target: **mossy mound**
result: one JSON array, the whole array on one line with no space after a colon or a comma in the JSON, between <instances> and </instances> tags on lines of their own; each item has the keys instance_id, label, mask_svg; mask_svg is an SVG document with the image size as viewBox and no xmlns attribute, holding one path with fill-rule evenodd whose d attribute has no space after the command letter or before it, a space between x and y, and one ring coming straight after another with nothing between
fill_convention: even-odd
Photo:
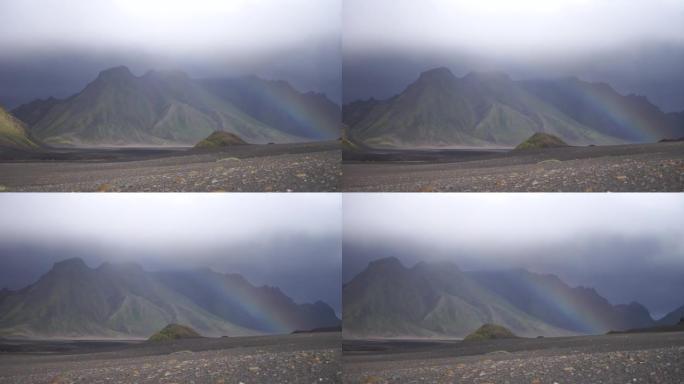
<instances>
[{"instance_id":1,"label":"mossy mound","mask_svg":"<svg viewBox=\"0 0 684 384\"><path fill-rule=\"evenodd\" d=\"M150 337L147 341L163 341L180 339L197 338L201 338L202 336L190 327L178 324L169 324L160 331Z\"/></svg>"},{"instance_id":2,"label":"mossy mound","mask_svg":"<svg viewBox=\"0 0 684 384\"><path fill-rule=\"evenodd\" d=\"M243 140L237 135L232 133L220 131L215 131L210 135L206 138L195 145L195 148L199 149L216 148L238 145L244 145L248 143Z\"/></svg>"},{"instance_id":3,"label":"mossy mound","mask_svg":"<svg viewBox=\"0 0 684 384\"><path fill-rule=\"evenodd\" d=\"M544 133L535 133L529 138L517 146L514 150L522 150L542 148L550 148L567 147L568 145L562 140L556 136L550 134Z\"/></svg>"},{"instance_id":4,"label":"mossy mound","mask_svg":"<svg viewBox=\"0 0 684 384\"><path fill-rule=\"evenodd\" d=\"M505 339L516 338L518 337L505 327L493 324L484 324L474 332L467 336L464 340L465 341L489 340L494 339Z\"/></svg>"}]
</instances>

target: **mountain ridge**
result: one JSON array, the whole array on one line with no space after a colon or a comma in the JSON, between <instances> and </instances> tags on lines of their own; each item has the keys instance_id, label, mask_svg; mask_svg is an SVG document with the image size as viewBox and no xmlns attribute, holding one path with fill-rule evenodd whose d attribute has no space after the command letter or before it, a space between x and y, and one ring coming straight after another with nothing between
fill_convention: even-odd
<instances>
[{"instance_id":1,"label":"mountain ridge","mask_svg":"<svg viewBox=\"0 0 684 384\"><path fill-rule=\"evenodd\" d=\"M146 338L170 323L187 324L205 336L240 335L252 335L290 332L305 326L313 325L320 327L340 324L332 309L324 303L297 304L278 289L277 299L288 304L269 308L268 296L263 293L266 289L254 286L241 276L242 291L253 296L252 300L235 304L228 309L245 314L243 320L227 311L216 311L216 304L237 300L230 290L221 285L230 275L197 270L178 272L174 274L167 272L148 272L136 263L104 263L95 268L90 268L79 257L56 262L51 269L34 283L15 291L7 291L0 295L0 335L7 337L55 338ZM286 319L275 323L253 323L255 314L266 314L267 320ZM192 293L182 287L184 281L204 281ZM169 283L165 276L175 277L175 284ZM198 297L209 297L204 303ZM210 288L216 288L212 295Z\"/></svg>"},{"instance_id":2,"label":"mountain ridge","mask_svg":"<svg viewBox=\"0 0 684 384\"><path fill-rule=\"evenodd\" d=\"M639 142L655 142L665 137L678 137L684 135L684 129L676 114L665 114L643 97L634 95L621 96L606 83L588 83L575 78L520 80L512 80L508 74L501 72L471 72L462 77L457 77L445 66L423 72L400 93L385 100L368 99L348 103L343 106L343 121L348 128L351 140L373 147L395 147L399 148L465 146L483 147L490 146L516 146L536 132L555 135L571 145L600 145Z\"/></svg>"},{"instance_id":3,"label":"mountain ridge","mask_svg":"<svg viewBox=\"0 0 684 384\"><path fill-rule=\"evenodd\" d=\"M274 84L286 84L284 92L270 92L268 97L257 97L238 103L226 95L232 92L230 86L236 87L237 81L222 79L192 79L185 72L169 70L150 70L137 77L124 65L103 70L79 92L62 100L51 98L22 105L13 110L17 117L29 124L32 134L51 145L58 146L193 145L215 131L223 131L235 134L252 143L278 142L282 143L330 139L338 136L339 123L333 126L330 121L335 119L338 107L323 95L298 92L286 82L272 82L253 76L250 83L266 94ZM275 109L278 113L267 113Z\"/></svg>"},{"instance_id":4,"label":"mountain ridge","mask_svg":"<svg viewBox=\"0 0 684 384\"><path fill-rule=\"evenodd\" d=\"M648 327L656 324L647 309L637 302L613 305L592 288L570 287L556 275L532 273L523 269L500 271L461 271L454 262L420 262L411 267L406 267L395 257L371 261L366 268L343 286L343 316L345 337L353 338L384 337L417 337L462 338L484 324L491 323L503 326L520 336L528 337L545 336L563 336L585 334L601 334L611 331Z\"/></svg>"}]
</instances>

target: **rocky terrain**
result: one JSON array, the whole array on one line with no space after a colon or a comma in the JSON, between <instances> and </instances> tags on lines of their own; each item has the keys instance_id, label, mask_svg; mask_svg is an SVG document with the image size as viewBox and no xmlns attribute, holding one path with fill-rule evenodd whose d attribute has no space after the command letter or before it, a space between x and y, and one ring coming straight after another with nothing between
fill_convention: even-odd
<instances>
[{"instance_id":1,"label":"rocky terrain","mask_svg":"<svg viewBox=\"0 0 684 384\"><path fill-rule=\"evenodd\" d=\"M151 343L104 343L100 346L85 344L60 353L53 352L58 342L40 342L36 345L27 345L2 354L0 360L0 383L210 383L341 383L340 333L323 333L240 338L198 339ZM0 342L0 350L6 351L8 342Z\"/></svg>"},{"instance_id":2,"label":"rocky terrain","mask_svg":"<svg viewBox=\"0 0 684 384\"><path fill-rule=\"evenodd\" d=\"M441 154L438 161L411 161L410 155L406 155L406 161L379 161L376 154L374 161L348 161L343 167L342 190L347 191L427 191L441 192L460 191L464 192L511 191L566 192L645 191L684 191L684 142L612 146L551 148L474 156L453 155L451 162L448 155Z\"/></svg>"},{"instance_id":3,"label":"rocky terrain","mask_svg":"<svg viewBox=\"0 0 684 384\"><path fill-rule=\"evenodd\" d=\"M684 332L674 333L614 335L561 338L506 340L495 340L480 342L380 342L346 341L343 348L344 380L349 383L524 383L680 383L684 374Z\"/></svg>"},{"instance_id":4,"label":"rocky terrain","mask_svg":"<svg viewBox=\"0 0 684 384\"><path fill-rule=\"evenodd\" d=\"M341 152L336 142L319 143L259 145L246 145L223 148L213 151L168 150L146 151L120 150L62 150L58 152L31 156L42 156L37 158L12 158L0 164L0 191L59 192L81 191L132 192L206 192L235 191L251 192L272 191L337 191L341 171Z\"/></svg>"}]
</instances>

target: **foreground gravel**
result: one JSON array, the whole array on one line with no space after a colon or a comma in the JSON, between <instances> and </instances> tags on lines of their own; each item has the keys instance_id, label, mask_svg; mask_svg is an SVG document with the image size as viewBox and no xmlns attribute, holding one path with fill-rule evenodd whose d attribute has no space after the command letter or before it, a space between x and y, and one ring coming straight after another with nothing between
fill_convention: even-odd
<instances>
[{"instance_id":1,"label":"foreground gravel","mask_svg":"<svg viewBox=\"0 0 684 384\"><path fill-rule=\"evenodd\" d=\"M640 350L640 336L626 342L624 338L611 341L606 336L589 338L591 344L564 347L562 342L548 340L555 345L533 350L509 352L505 348L474 356L443 357L447 352L439 351L436 358L426 358L423 350L420 357L409 354L399 354L392 356L381 356L373 353L363 356L344 357L344 380L348 383L461 383L558 384L613 383L619 384L636 383L660 383L677 384L684 383L684 334L680 333L671 337L660 337L661 347L652 348L652 343Z\"/></svg>"},{"instance_id":2,"label":"foreground gravel","mask_svg":"<svg viewBox=\"0 0 684 384\"><path fill-rule=\"evenodd\" d=\"M500 191L579 192L630 191L684 191L684 142L604 147L577 147L541 150L524 153L512 153L492 159L461 161L449 163L433 163L367 162L343 164L343 191L383 191L448 192L452 191L475 192Z\"/></svg>"},{"instance_id":3,"label":"foreground gravel","mask_svg":"<svg viewBox=\"0 0 684 384\"><path fill-rule=\"evenodd\" d=\"M684 347L676 347L642 351L599 353L583 353L561 356L549 356L533 357L513 355L505 360L484 359L478 362L466 363L453 362L434 366L427 362L423 367L401 368L345 377L345 382L354 383L493 383L527 383L531 384L554 383L614 383L618 384L635 383L684 383Z\"/></svg>"},{"instance_id":4,"label":"foreground gravel","mask_svg":"<svg viewBox=\"0 0 684 384\"><path fill-rule=\"evenodd\" d=\"M291 149L284 145L273 146L275 149L254 147L256 154L249 154L250 147L216 152L189 154L131 161L44 161L8 162L0 164L0 191L59 192L89 192L93 191L108 192L211 192L234 191L252 192L289 191L338 191L341 172L341 150L336 148L336 143L315 144L293 145Z\"/></svg>"},{"instance_id":5,"label":"foreground gravel","mask_svg":"<svg viewBox=\"0 0 684 384\"><path fill-rule=\"evenodd\" d=\"M199 351L183 350L181 342L175 352L137 356L134 349L129 354L126 350L113 353L90 354L86 356L80 354L56 356L13 356L10 360L3 361L4 356L0 354L0 383L196 383L341 383L341 351L339 345L339 334L332 335L302 335L299 340L309 339L299 343L291 337L269 337L273 345L231 346L226 349ZM192 347L197 348L196 342Z\"/></svg>"}]
</instances>

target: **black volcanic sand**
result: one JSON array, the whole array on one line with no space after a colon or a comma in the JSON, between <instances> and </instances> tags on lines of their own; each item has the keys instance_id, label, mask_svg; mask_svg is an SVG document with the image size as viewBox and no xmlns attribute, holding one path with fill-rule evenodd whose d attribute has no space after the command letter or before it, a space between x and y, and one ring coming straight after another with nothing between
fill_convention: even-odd
<instances>
[{"instance_id":1,"label":"black volcanic sand","mask_svg":"<svg viewBox=\"0 0 684 384\"><path fill-rule=\"evenodd\" d=\"M81 191L142 192L191 192L236 191L254 192L267 191L335 191L339 189L341 152L338 141L312 143L260 145L245 145L209 150L142 148L110 149L55 149L44 152L30 153L6 153L0 159L0 191L61 192Z\"/></svg>"},{"instance_id":2,"label":"black volcanic sand","mask_svg":"<svg viewBox=\"0 0 684 384\"><path fill-rule=\"evenodd\" d=\"M494 191L587 192L618 191L684 191L684 142L611 146L551 148L504 152L498 151L463 151L455 150L433 151L375 151L364 154L345 152L344 157L342 191L395 191L399 192L422 191L464 191L481 192Z\"/></svg>"},{"instance_id":3,"label":"black volcanic sand","mask_svg":"<svg viewBox=\"0 0 684 384\"><path fill-rule=\"evenodd\" d=\"M48 341L22 342L0 341L0 383L96 383L105 382L128 383L156 383L160 382L177 383L337 383L341 382L341 366L340 333L313 333L307 334L251 337L202 339L189 339L166 342L66 342Z\"/></svg>"},{"instance_id":4,"label":"black volcanic sand","mask_svg":"<svg viewBox=\"0 0 684 384\"><path fill-rule=\"evenodd\" d=\"M344 383L350 383L531 383L539 384L546 383L682 383L684 379L684 332L671 333L629 334L557 338L493 340L477 342L439 341L343 341Z\"/></svg>"}]
</instances>

